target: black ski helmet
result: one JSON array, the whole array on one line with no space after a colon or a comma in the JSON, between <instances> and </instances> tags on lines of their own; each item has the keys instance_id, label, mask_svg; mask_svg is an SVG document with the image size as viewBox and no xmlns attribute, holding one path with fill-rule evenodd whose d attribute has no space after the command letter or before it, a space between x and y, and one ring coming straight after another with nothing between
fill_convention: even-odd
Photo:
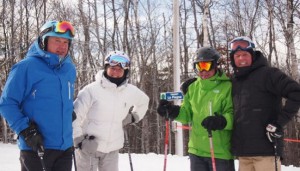
<instances>
[{"instance_id":1,"label":"black ski helmet","mask_svg":"<svg viewBox=\"0 0 300 171\"><path fill-rule=\"evenodd\" d=\"M199 48L196 52L195 61L194 59L193 65L195 72L196 70L196 63L206 61L213 61L213 67L216 67L219 59L220 59L220 53L219 55L218 51L211 47L203 47Z\"/></svg>"}]
</instances>

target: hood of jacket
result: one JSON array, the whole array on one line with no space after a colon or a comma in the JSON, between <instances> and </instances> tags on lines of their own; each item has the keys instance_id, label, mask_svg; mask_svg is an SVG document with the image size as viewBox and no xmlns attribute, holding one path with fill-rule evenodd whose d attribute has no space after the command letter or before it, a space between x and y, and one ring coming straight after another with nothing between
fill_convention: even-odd
<instances>
[{"instance_id":1,"label":"hood of jacket","mask_svg":"<svg viewBox=\"0 0 300 171\"><path fill-rule=\"evenodd\" d=\"M95 81L100 83L103 88L113 88L124 89L122 88L127 87L128 83L128 78L119 86L118 86L114 83L113 83L108 79L104 76L104 70L100 70L100 72L99 70L95 76Z\"/></svg>"},{"instance_id":2,"label":"hood of jacket","mask_svg":"<svg viewBox=\"0 0 300 171\"><path fill-rule=\"evenodd\" d=\"M253 61L252 65L247 67L237 67L234 65L233 64L234 77L238 79L241 78L248 76L250 73L258 68L269 65L267 60L260 51L254 51L253 56L252 54ZM231 55L231 60L233 60L233 58Z\"/></svg>"},{"instance_id":3,"label":"hood of jacket","mask_svg":"<svg viewBox=\"0 0 300 171\"><path fill-rule=\"evenodd\" d=\"M45 51L44 50L40 48L39 44L39 40L37 39L31 46L26 56L27 58L31 58L31 57L35 58L39 58L45 62L46 62L48 66L52 68L61 67L62 63L69 62L71 62L69 54L64 57L65 58L60 58L59 55Z\"/></svg>"},{"instance_id":4,"label":"hood of jacket","mask_svg":"<svg viewBox=\"0 0 300 171\"><path fill-rule=\"evenodd\" d=\"M219 70L218 70L216 74L210 78L206 79L204 79L204 80L199 77L197 80L198 80L197 83L200 89L206 90L210 90L214 88L222 81L230 81L230 78L226 76L226 74Z\"/></svg>"}]
</instances>

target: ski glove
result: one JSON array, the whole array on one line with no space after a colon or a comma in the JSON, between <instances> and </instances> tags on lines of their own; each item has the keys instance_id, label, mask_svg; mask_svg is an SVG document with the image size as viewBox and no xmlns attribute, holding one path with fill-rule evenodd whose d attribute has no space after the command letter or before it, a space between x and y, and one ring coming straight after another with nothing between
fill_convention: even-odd
<instances>
[{"instance_id":1,"label":"ski glove","mask_svg":"<svg viewBox=\"0 0 300 171\"><path fill-rule=\"evenodd\" d=\"M85 135L85 136L76 137L74 140L75 148L79 148L83 153L90 155L94 155L97 151L98 146L98 142L96 141L96 137L92 135L92 136Z\"/></svg>"},{"instance_id":2,"label":"ski glove","mask_svg":"<svg viewBox=\"0 0 300 171\"><path fill-rule=\"evenodd\" d=\"M138 120L138 116L132 112L132 111L134 107L132 107L134 106L130 107L129 111L126 117L125 116L125 120L124 118L122 122L123 127L124 127L130 124L135 123L136 119Z\"/></svg>"},{"instance_id":3,"label":"ski glove","mask_svg":"<svg viewBox=\"0 0 300 171\"><path fill-rule=\"evenodd\" d=\"M269 140L269 141L273 143L274 141L275 143L275 139L283 137L283 132L281 126L275 123L271 123L273 124L268 124L266 128L267 133L266 131L266 133Z\"/></svg>"},{"instance_id":4,"label":"ski glove","mask_svg":"<svg viewBox=\"0 0 300 171\"><path fill-rule=\"evenodd\" d=\"M197 78L192 78L187 80L181 84L180 89L184 95L188 92L188 89L191 83L192 84L195 80L196 82Z\"/></svg>"},{"instance_id":5,"label":"ski glove","mask_svg":"<svg viewBox=\"0 0 300 171\"><path fill-rule=\"evenodd\" d=\"M31 147L33 151L44 151L43 143L43 139L37 128L37 125L35 123L31 122L28 128L25 129L20 132L20 134L24 139L27 146Z\"/></svg>"},{"instance_id":6,"label":"ski glove","mask_svg":"<svg viewBox=\"0 0 300 171\"><path fill-rule=\"evenodd\" d=\"M166 118L167 119L174 119L179 115L180 107L181 106L170 104L172 103L166 100L160 100L159 105L157 109L158 114L161 116Z\"/></svg>"},{"instance_id":7,"label":"ski glove","mask_svg":"<svg viewBox=\"0 0 300 171\"><path fill-rule=\"evenodd\" d=\"M134 118L133 114L129 113L130 114L127 114L126 118L122 121L123 127L127 125L131 124L135 122L135 118Z\"/></svg>"},{"instance_id":8,"label":"ski glove","mask_svg":"<svg viewBox=\"0 0 300 171\"><path fill-rule=\"evenodd\" d=\"M76 137L74 138L73 143L75 148L77 148L81 149L82 145L82 141L86 138L84 137L88 135L86 135L84 136L83 134L82 136Z\"/></svg>"},{"instance_id":9,"label":"ski glove","mask_svg":"<svg viewBox=\"0 0 300 171\"><path fill-rule=\"evenodd\" d=\"M211 130L213 131L218 130L222 130L226 127L227 123L226 119L223 116L216 113L213 114L216 116L209 116L205 118L204 119L201 124L204 128L211 131Z\"/></svg>"}]
</instances>

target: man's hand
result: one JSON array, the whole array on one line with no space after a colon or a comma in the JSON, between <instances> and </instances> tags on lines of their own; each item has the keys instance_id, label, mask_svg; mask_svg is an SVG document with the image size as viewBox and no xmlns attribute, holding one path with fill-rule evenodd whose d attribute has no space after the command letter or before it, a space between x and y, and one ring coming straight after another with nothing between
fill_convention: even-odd
<instances>
[{"instance_id":1,"label":"man's hand","mask_svg":"<svg viewBox=\"0 0 300 171\"><path fill-rule=\"evenodd\" d=\"M211 130L215 131L216 130L222 130L226 127L227 123L226 119L223 116L216 113L215 112L214 116L209 116L205 118L204 119L201 124L205 129L206 127L206 129L211 131Z\"/></svg>"},{"instance_id":2,"label":"man's hand","mask_svg":"<svg viewBox=\"0 0 300 171\"><path fill-rule=\"evenodd\" d=\"M274 142L276 138L280 138L283 137L283 132L281 126L277 124L268 124L266 128L267 133L266 131L266 133L269 140L269 141L273 143Z\"/></svg>"},{"instance_id":3,"label":"man's hand","mask_svg":"<svg viewBox=\"0 0 300 171\"><path fill-rule=\"evenodd\" d=\"M157 109L157 111L159 115L168 119L175 119L178 115L180 110L180 106L175 105L171 104L172 103L166 100L160 100L159 105Z\"/></svg>"},{"instance_id":4,"label":"man's hand","mask_svg":"<svg viewBox=\"0 0 300 171\"><path fill-rule=\"evenodd\" d=\"M27 145L33 149L33 151L37 151L42 149L43 151L43 139L37 128L37 125L35 123L31 122L28 128L27 128L20 132L20 134L24 139Z\"/></svg>"}]
</instances>

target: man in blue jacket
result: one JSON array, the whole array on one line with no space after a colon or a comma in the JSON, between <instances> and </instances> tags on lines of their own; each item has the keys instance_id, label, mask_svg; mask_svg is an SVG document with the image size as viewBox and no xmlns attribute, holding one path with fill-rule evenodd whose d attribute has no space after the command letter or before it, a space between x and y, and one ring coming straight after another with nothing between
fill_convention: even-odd
<instances>
[{"instance_id":1,"label":"man in blue jacket","mask_svg":"<svg viewBox=\"0 0 300 171\"><path fill-rule=\"evenodd\" d=\"M72 133L72 122L73 102L74 84L76 77L76 70L69 54L70 45L74 35L74 29L71 23L66 21L49 21L42 26L39 36L29 49L26 57L22 60L13 66L9 75L0 100L0 113L7 121L10 127L19 135L18 144L21 151L20 153L21 171L51 170L60 171L71 171L72 167L73 142Z\"/></svg>"}]
</instances>

